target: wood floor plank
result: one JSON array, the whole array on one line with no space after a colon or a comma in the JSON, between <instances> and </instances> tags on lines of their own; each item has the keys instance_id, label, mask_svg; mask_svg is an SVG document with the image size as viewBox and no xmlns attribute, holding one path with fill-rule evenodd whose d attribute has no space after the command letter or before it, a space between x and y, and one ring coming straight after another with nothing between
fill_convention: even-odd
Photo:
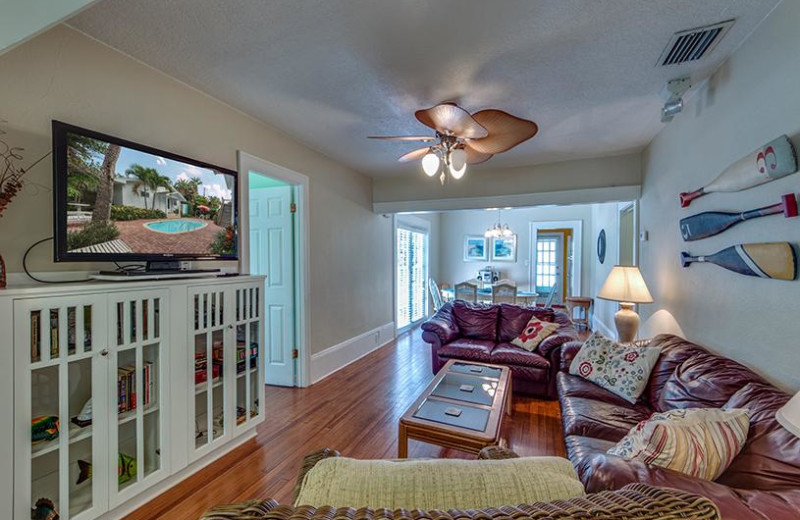
<instances>
[{"instance_id":1,"label":"wood floor plank","mask_svg":"<svg viewBox=\"0 0 800 520\"><path fill-rule=\"evenodd\" d=\"M289 503L297 474L306 454L325 447L337 449L345 455L360 458L394 458L397 454L398 420L433 378L429 346L422 341L420 330L416 329L398 337L395 341L355 362L307 389L266 387L266 421L258 427L256 437L160 495L146 505L127 516L125 520L184 520L196 518L212 505L254 498L274 498L283 503ZM512 415L504 420L502 435L510 447L523 456L544 455L565 456L558 402L515 395ZM413 441L409 442L409 457L458 458L476 458L473 454Z\"/></svg>"}]
</instances>

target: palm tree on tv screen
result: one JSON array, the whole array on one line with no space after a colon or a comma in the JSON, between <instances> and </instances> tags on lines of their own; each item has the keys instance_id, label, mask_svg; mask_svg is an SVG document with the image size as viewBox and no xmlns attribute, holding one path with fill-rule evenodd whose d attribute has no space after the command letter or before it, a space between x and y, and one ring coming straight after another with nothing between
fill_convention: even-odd
<instances>
[{"instance_id":1,"label":"palm tree on tv screen","mask_svg":"<svg viewBox=\"0 0 800 520\"><path fill-rule=\"evenodd\" d=\"M127 176L136 178L137 180L133 187L133 192L139 195L139 190L143 187L150 191L152 200L151 205L151 209L155 210L156 196L158 188L165 188L169 193L174 191L171 181L169 177L161 175L156 169L144 167L138 164L132 164L125 172Z\"/></svg>"}]
</instances>

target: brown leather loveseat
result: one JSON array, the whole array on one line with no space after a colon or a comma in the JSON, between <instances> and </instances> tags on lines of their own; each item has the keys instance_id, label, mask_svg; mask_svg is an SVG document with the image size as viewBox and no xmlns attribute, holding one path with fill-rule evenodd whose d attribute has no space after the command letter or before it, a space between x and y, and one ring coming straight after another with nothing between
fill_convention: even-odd
<instances>
[{"instance_id":1,"label":"brown leather loveseat","mask_svg":"<svg viewBox=\"0 0 800 520\"><path fill-rule=\"evenodd\" d=\"M562 347L561 371L557 377L557 387L562 410L562 419L568 455L588 492L619 488L634 482L689 491L706 496L715 501L724 519L739 520L779 520L800 519L800 440L776 423L775 412L791 398L741 364L711 353L697 345L673 335L659 335L649 345L662 347L660 357L652 373L646 390L638 402L634 405L588 381L568 373L568 367L582 345L574 341ZM724 406L750 409L751 423L747 443L728 469L714 482L695 479L673 471L606 454L607 450L622 438L630 428L653 413L679 408Z\"/></svg>"}]
</instances>

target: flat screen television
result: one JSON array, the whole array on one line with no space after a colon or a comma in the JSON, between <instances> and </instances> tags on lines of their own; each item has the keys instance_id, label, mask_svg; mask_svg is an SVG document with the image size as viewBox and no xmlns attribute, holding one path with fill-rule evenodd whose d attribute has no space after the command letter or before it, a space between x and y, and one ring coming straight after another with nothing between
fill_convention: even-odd
<instances>
[{"instance_id":1,"label":"flat screen television","mask_svg":"<svg viewBox=\"0 0 800 520\"><path fill-rule=\"evenodd\" d=\"M166 262L182 259L238 260L238 185L236 172L175 154L53 120L54 201L55 261L133 261Z\"/></svg>"}]
</instances>

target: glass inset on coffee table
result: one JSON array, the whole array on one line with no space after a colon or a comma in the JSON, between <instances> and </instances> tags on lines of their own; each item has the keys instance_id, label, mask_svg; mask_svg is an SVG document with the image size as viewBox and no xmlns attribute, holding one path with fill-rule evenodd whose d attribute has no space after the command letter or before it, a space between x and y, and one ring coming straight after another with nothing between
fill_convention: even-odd
<instances>
[{"instance_id":1,"label":"glass inset on coffee table","mask_svg":"<svg viewBox=\"0 0 800 520\"><path fill-rule=\"evenodd\" d=\"M408 438L474 453L478 453L482 448L499 442L500 428L504 415L511 412L511 376L507 367L450 360L444 366L422 394L400 419L398 453L400 459L408 456Z\"/></svg>"}]
</instances>

